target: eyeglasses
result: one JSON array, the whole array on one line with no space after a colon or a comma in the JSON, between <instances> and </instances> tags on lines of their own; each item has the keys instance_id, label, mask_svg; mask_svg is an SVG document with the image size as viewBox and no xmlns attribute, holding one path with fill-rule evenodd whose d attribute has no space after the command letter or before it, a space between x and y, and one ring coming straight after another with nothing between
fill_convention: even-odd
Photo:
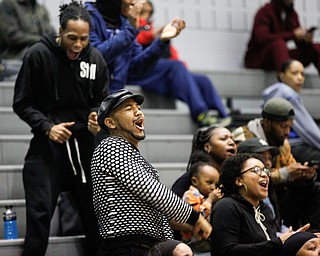
<instances>
[{"instance_id":1,"label":"eyeglasses","mask_svg":"<svg viewBox=\"0 0 320 256\"><path fill-rule=\"evenodd\" d=\"M262 168L258 166L255 166L250 168L246 170L245 170L239 174L241 175L245 173L251 171L249 172L253 172L260 176L264 175L263 174L263 172L267 174L269 178L271 174L270 170L264 167Z\"/></svg>"}]
</instances>

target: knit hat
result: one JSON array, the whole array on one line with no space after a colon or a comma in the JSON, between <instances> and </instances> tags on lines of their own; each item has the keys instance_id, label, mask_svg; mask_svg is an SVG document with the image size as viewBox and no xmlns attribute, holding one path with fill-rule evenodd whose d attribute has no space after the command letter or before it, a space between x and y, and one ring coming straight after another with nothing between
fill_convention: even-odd
<instances>
[{"instance_id":1,"label":"knit hat","mask_svg":"<svg viewBox=\"0 0 320 256\"><path fill-rule=\"evenodd\" d=\"M172 256L174 250L178 244L182 243L181 241L177 240L168 240L159 244L160 245L159 250L160 248L161 254L163 256Z\"/></svg>"},{"instance_id":2,"label":"knit hat","mask_svg":"<svg viewBox=\"0 0 320 256\"><path fill-rule=\"evenodd\" d=\"M285 99L281 98L270 98L265 104L263 108L262 115L265 118L275 121L286 121L289 119L293 119L295 114L294 109L291 103Z\"/></svg>"},{"instance_id":3,"label":"knit hat","mask_svg":"<svg viewBox=\"0 0 320 256\"><path fill-rule=\"evenodd\" d=\"M283 256L295 256L297 253L305 243L309 240L318 237L314 234L309 232L297 232L289 237L285 242L283 246Z\"/></svg>"},{"instance_id":4,"label":"knit hat","mask_svg":"<svg viewBox=\"0 0 320 256\"><path fill-rule=\"evenodd\" d=\"M254 137L256 138L250 138L246 140L239 143L238 148L238 153L262 153L266 151L270 151L271 155L274 156L278 155L279 154L279 150L278 148L273 146L269 146L267 142L265 140L261 139Z\"/></svg>"},{"instance_id":5,"label":"knit hat","mask_svg":"<svg viewBox=\"0 0 320 256\"><path fill-rule=\"evenodd\" d=\"M98 123L100 127L107 131L108 131L108 129L105 124L104 122L105 118L109 116L112 110L114 110L126 100L130 98L132 98L140 105L142 104L144 100L144 96L139 94L134 94L128 90L124 89L122 89L106 97L101 104L99 109L98 112Z\"/></svg>"}]
</instances>

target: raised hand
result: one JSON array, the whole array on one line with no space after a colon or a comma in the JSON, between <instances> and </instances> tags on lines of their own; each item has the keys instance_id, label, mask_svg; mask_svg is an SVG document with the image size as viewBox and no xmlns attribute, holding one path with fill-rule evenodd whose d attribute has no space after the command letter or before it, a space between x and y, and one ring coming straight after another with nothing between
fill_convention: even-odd
<instances>
[{"instance_id":1,"label":"raised hand","mask_svg":"<svg viewBox=\"0 0 320 256\"><path fill-rule=\"evenodd\" d=\"M182 19L178 17L176 17L168 24L164 27L160 35L160 40L165 41L167 41L179 35L182 30L186 27L185 21Z\"/></svg>"}]
</instances>

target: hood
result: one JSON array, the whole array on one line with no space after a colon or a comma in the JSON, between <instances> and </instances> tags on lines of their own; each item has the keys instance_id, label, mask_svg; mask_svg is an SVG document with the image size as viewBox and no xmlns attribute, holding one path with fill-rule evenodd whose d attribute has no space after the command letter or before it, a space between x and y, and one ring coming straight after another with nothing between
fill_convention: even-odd
<instances>
[{"instance_id":1,"label":"hood","mask_svg":"<svg viewBox=\"0 0 320 256\"><path fill-rule=\"evenodd\" d=\"M96 7L101 14L108 27L114 29L120 27L121 23L120 16L121 14L122 0L96 0Z\"/></svg>"},{"instance_id":2,"label":"hood","mask_svg":"<svg viewBox=\"0 0 320 256\"><path fill-rule=\"evenodd\" d=\"M290 12L293 11L293 3L292 5L288 7L283 4L282 1L284 0L271 0L271 3L273 7L279 15L280 15L282 11L286 11L284 12L288 13Z\"/></svg>"},{"instance_id":3,"label":"hood","mask_svg":"<svg viewBox=\"0 0 320 256\"><path fill-rule=\"evenodd\" d=\"M65 50L56 43L56 38L57 38L52 32L51 34L47 34L43 36L40 40L40 42L41 42L47 46L54 54L58 56L60 55L66 57ZM87 56L91 50L91 47L90 42L82 51L79 56L78 60L79 60Z\"/></svg>"},{"instance_id":4,"label":"hood","mask_svg":"<svg viewBox=\"0 0 320 256\"><path fill-rule=\"evenodd\" d=\"M248 128L255 136L268 142L267 138L266 137L265 133L261 124L261 122L262 118L257 118L248 122Z\"/></svg>"}]
</instances>

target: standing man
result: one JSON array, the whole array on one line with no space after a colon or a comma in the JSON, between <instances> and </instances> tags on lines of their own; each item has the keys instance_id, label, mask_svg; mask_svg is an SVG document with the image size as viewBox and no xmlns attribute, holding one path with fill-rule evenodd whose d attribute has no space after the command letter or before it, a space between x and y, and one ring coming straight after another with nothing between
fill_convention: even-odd
<instances>
[{"instance_id":1,"label":"standing man","mask_svg":"<svg viewBox=\"0 0 320 256\"><path fill-rule=\"evenodd\" d=\"M291 226L295 229L299 228L307 223L311 224L310 229L316 230L320 230L320 183L315 181L317 174L316 172L317 166L307 166L307 163L298 163L292 155L290 145L288 141L290 130L293 124L294 114L293 106L286 100L282 98L272 98L265 103L262 113L262 118L258 118L250 121L246 126L239 127L233 133L235 141L242 141L254 137L263 139L271 146L279 147L280 154L275 159L271 173L271 177L272 181L276 187L277 193L279 200L280 211L284 220L284 224L289 227Z\"/></svg>"},{"instance_id":2,"label":"standing man","mask_svg":"<svg viewBox=\"0 0 320 256\"><path fill-rule=\"evenodd\" d=\"M100 53L89 44L90 16L84 7L75 0L70 3L60 6L60 23L59 36L57 37L52 34L45 35L39 42L32 46L23 59L23 63L15 84L13 109L21 118L30 125L34 134L25 161L23 169L23 178L26 200L27 228L24 249L22 255L42 256L46 253L50 228L50 223L57 201L58 194L63 191L70 191L77 204L87 240L88 256L95 255L101 240L98 233L97 223L93 207L92 196L92 184L90 172L90 164L93 151L95 147L95 135L100 129L97 120L97 110L101 102L108 92L108 72L106 63Z\"/></svg>"},{"instance_id":3,"label":"standing man","mask_svg":"<svg viewBox=\"0 0 320 256\"><path fill-rule=\"evenodd\" d=\"M313 36L314 30L301 27L298 14L294 8L294 0L272 0L260 9L259 9L255 17L251 36L245 56L245 66L248 68L257 68L267 70L275 70L279 72L282 64L290 58L299 60L304 66L308 66L312 62L320 73L320 44L315 44L313 41ZM290 41L295 41L296 49L288 49L287 44Z\"/></svg>"},{"instance_id":4,"label":"standing man","mask_svg":"<svg viewBox=\"0 0 320 256\"><path fill-rule=\"evenodd\" d=\"M169 221L194 225L193 231L197 238L208 238L212 229L209 223L189 205L176 196L173 192L160 182L159 175L152 165L142 157L138 149L138 143L145 139L144 122L144 116L140 106L144 100L144 96L137 94L132 94L129 90L122 89L108 96L101 104L98 116L98 123L110 136L103 140L96 149L93 156L91 168L93 183L94 204L99 223L100 233L104 241L98 256L121 255L142 255L156 243L174 238L169 225Z\"/></svg>"}]
</instances>

